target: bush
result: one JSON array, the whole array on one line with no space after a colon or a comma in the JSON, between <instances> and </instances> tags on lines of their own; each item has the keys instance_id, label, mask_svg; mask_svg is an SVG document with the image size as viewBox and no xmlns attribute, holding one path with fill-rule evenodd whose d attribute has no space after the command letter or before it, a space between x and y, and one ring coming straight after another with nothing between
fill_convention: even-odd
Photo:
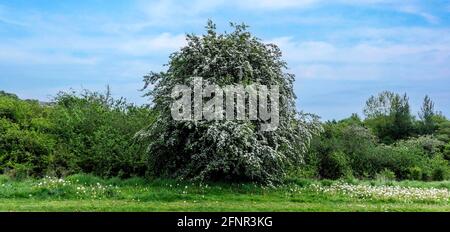
<instances>
[{"instance_id":1,"label":"bush","mask_svg":"<svg viewBox=\"0 0 450 232\"><path fill-rule=\"evenodd\" d=\"M423 176L422 178L423 173L421 168L416 166L415 166L411 168L410 167L409 173L409 175L408 179L415 180L422 180Z\"/></svg>"},{"instance_id":2,"label":"bush","mask_svg":"<svg viewBox=\"0 0 450 232\"><path fill-rule=\"evenodd\" d=\"M40 121L42 125L48 122L45 116L47 109L39 104L35 101L23 101L14 97L6 96L0 96L0 172L8 172L15 177L22 178L29 175L42 175L46 170L48 163L48 159L54 149L55 143L54 136L46 133L42 129L37 122Z\"/></svg>"},{"instance_id":3,"label":"bush","mask_svg":"<svg viewBox=\"0 0 450 232\"><path fill-rule=\"evenodd\" d=\"M138 131L152 122L153 115L149 109L126 103L123 99L115 100L111 98L109 92L105 94L85 91L80 94L74 92L66 93L60 93L55 99L54 103L43 105L36 101L21 100L14 96L4 94L0 95L0 173L8 173L16 178L23 178L27 176L38 176L49 175L58 176L81 172L91 173L101 176L118 176L125 177L137 175L144 176L147 171L147 164L142 145L135 143L134 136Z\"/></svg>"},{"instance_id":4,"label":"bush","mask_svg":"<svg viewBox=\"0 0 450 232\"><path fill-rule=\"evenodd\" d=\"M321 135L314 138L311 144L311 150L306 157L307 164L303 165L303 169L308 170L319 170L319 176L325 178L338 178L342 175L342 171L336 170L337 164L339 160L347 160L351 170L352 175L358 178L377 178L387 170L391 171L397 179L402 180L406 179L423 180L429 180L447 178L448 163L445 159L447 152L446 147L443 142L437 139L432 135L423 136L401 140L388 145L377 143L377 138L373 135L371 131L363 127L361 122L354 115L350 118L337 122L333 121L325 123L324 127L325 131ZM340 156L344 157L341 159L336 158ZM305 172L296 172L303 174Z\"/></svg>"},{"instance_id":5,"label":"bush","mask_svg":"<svg viewBox=\"0 0 450 232\"><path fill-rule=\"evenodd\" d=\"M351 168L346 154L342 152L337 151L330 154L331 155L324 156L320 162L319 172L321 177L329 179L337 179L345 177L348 177L352 175Z\"/></svg>"},{"instance_id":6,"label":"bush","mask_svg":"<svg viewBox=\"0 0 450 232\"><path fill-rule=\"evenodd\" d=\"M9 176L5 175L0 175L0 184L3 184L9 181L10 181L10 180Z\"/></svg>"},{"instance_id":7,"label":"bush","mask_svg":"<svg viewBox=\"0 0 450 232\"><path fill-rule=\"evenodd\" d=\"M372 153L368 154L365 158L368 159L364 162L368 164L366 168L368 170L372 173L375 172L379 172L385 169L388 169L393 171L398 179L430 180L434 180L433 174L435 170L448 170L448 162L443 159L441 154L437 153L432 157L420 146L416 146L418 145L414 142L403 141L390 146L384 145L377 146Z\"/></svg>"},{"instance_id":8,"label":"bush","mask_svg":"<svg viewBox=\"0 0 450 232\"><path fill-rule=\"evenodd\" d=\"M303 168L310 170L315 170L310 166L315 166L319 169L325 170L328 167L324 167L325 163L321 163L319 162L334 152L343 152L352 170L352 174L358 177L363 177L365 174L367 166L362 157L371 152L376 143L376 138L370 131L362 126L358 116L354 115L352 117L336 122L333 121L325 123L324 128L324 132L319 136L314 137L311 143L311 147L310 151L306 156L306 163Z\"/></svg>"},{"instance_id":9,"label":"bush","mask_svg":"<svg viewBox=\"0 0 450 232\"><path fill-rule=\"evenodd\" d=\"M300 178L316 178L320 177L320 175L318 169L320 160L319 159L319 155L315 153L311 152L307 152L309 153L306 153L304 158L304 162L297 166L293 167L289 171L289 178L295 178L293 179Z\"/></svg>"},{"instance_id":10,"label":"bush","mask_svg":"<svg viewBox=\"0 0 450 232\"><path fill-rule=\"evenodd\" d=\"M4 174L13 180L22 180L27 178L33 175L33 169L29 163L23 163L25 164L19 163L10 163L8 168L5 169Z\"/></svg>"},{"instance_id":11,"label":"bush","mask_svg":"<svg viewBox=\"0 0 450 232\"><path fill-rule=\"evenodd\" d=\"M407 143L397 143L389 146L385 145L380 145L375 148L372 153L371 153L366 156L366 161L369 165L368 166L371 173L376 173L386 169L393 171L398 179L419 178L417 175L421 175L423 178L427 176L428 164L431 159L428 155L423 152L423 150L415 146L408 146Z\"/></svg>"},{"instance_id":12,"label":"bush","mask_svg":"<svg viewBox=\"0 0 450 232\"><path fill-rule=\"evenodd\" d=\"M441 181L446 179L447 177L447 168L443 167L437 167L433 170L432 177L434 181Z\"/></svg>"},{"instance_id":13,"label":"bush","mask_svg":"<svg viewBox=\"0 0 450 232\"><path fill-rule=\"evenodd\" d=\"M143 146L134 142L134 136L139 130L152 123L152 116L149 110L126 103L123 99L115 100L109 97L109 93L103 94L85 91L79 95L75 93L60 93L55 100L55 106L49 117L53 123L53 133L58 135L58 146L52 160L53 168L59 175L82 172L105 177L117 176L128 177L135 175L144 176L147 169L146 158L143 154Z\"/></svg>"},{"instance_id":14,"label":"bush","mask_svg":"<svg viewBox=\"0 0 450 232\"><path fill-rule=\"evenodd\" d=\"M440 181L444 180L448 178L449 170L449 168L448 161L443 158L443 157L439 155L435 157L429 162L430 175L433 181Z\"/></svg>"},{"instance_id":15,"label":"bush","mask_svg":"<svg viewBox=\"0 0 450 232\"><path fill-rule=\"evenodd\" d=\"M427 136L422 136L415 138L411 138L406 140L402 140L398 142L398 145L406 146L412 148L421 150L426 155L431 158L441 153L441 152L444 148L444 143L430 135L425 135Z\"/></svg>"},{"instance_id":16,"label":"bush","mask_svg":"<svg viewBox=\"0 0 450 232\"><path fill-rule=\"evenodd\" d=\"M341 148L348 156L353 174L358 177L363 177L368 172L370 172L371 166L370 164L366 163L364 159L365 155L371 153L376 145L376 138L369 129L359 126L355 125L351 125L346 127L342 130L342 135L340 139Z\"/></svg>"},{"instance_id":17,"label":"bush","mask_svg":"<svg viewBox=\"0 0 450 232\"><path fill-rule=\"evenodd\" d=\"M391 181L396 179L396 176L394 172L388 169L385 169L376 175L376 179L382 181L382 182Z\"/></svg>"},{"instance_id":18,"label":"bush","mask_svg":"<svg viewBox=\"0 0 450 232\"><path fill-rule=\"evenodd\" d=\"M445 146L443 153L444 158L449 161L450 161L450 143L447 143Z\"/></svg>"}]
</instances>

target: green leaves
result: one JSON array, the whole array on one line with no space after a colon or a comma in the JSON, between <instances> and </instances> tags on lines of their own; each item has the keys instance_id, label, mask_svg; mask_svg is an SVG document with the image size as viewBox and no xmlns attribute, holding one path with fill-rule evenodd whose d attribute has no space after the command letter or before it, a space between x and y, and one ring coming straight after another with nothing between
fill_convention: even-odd
<instances>
[{"instance_id":1,"label":"green leaves","mask_svg":"<svg viewBox=\"0 0 450 232\"><path fill-rule=\"evenodd\" d=\"M123 99L115 100L111 98L109 92L104 94L95 92L85 91L79 94L74 92L66 93L60 93L52 104L42 105L35 101L26 101L13 97L4 95L0 96L0 172L8 172L14 175L22 175L41 176L46 174L57 175L63 175L80 172L87 172L102 176L120 176L145 175L147 167L141 145L135 143L133 136L142 128L151 123L154 117L146 107L139 107L126 103Z\"/></svg>"}]
</instances>

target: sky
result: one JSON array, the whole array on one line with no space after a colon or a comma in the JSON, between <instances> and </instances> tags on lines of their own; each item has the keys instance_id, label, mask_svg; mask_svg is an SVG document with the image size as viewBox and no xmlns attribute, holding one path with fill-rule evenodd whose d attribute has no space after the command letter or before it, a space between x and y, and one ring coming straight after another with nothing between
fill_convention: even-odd
<instances>
[{"instance_id":1,"label":"sky","mask_svg":"<svg viewBox=\"0 0 450 232\"><path fill-rule=\"evenodd\" d=\"M409 94L413 114L418 112L424 96L428 94L435 103L435 107L449 117L450 113L450 0L284 0L220 0L216 1L204 0L183 1L161 0L154 1L132 0L92 0L88 1L60 0L0 0L0 90L15 93L22 98L50 101L59 91L86 89L104 91L109 84L115 97L122 96L138 104L147 103L148 99L141 97L142 77L148 72L165 70L169 55L185 45L185 33L202 34L208 18L215 22L219 31L230 31L229 22L246 23L253 34L264 42L278 44L288 65L287 71L296 75L295 88L298 109L320 115L324 120L345 118L354 113L362 115L365 99L384 90Z\"/></svg>"}]
</instances>

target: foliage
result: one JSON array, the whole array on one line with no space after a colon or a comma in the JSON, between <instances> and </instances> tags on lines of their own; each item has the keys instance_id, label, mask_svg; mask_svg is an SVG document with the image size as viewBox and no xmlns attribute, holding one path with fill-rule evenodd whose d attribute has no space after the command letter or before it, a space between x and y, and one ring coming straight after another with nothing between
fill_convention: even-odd
<instances>
[{"instance_id":1,"label":"foliage","mask_svg":"<svg viewBox=\"0 0 450 232\"><path fill-rule=\"evenodd\" d=\"M324 131L321 135L314 138L311 144L311 150L306 157L308 158L307 161L317 159L317 163L307 163L304 168L311 168L310 165L316 165L320 176L323 178L338 178L344 176L342 172L336 175L325 174L324 170L334 169L336 167L328 167L330 157L336 157L336 154L346 157L344 158L346 165L350 167L350 171L346 170L345 175L351 174L358 176L363 176L367 168L367 165L362 158L372 150L376 143L376 137L371 132L371 131L361 126L361 121L349 119L345 119L338 122L328 122L324 124ZM344 169L348 169L346 166Z\"/></svg>"},{"instance_id":2,"label":"foliage","mask_svg":"<svg viewBox=\"0 0 450 232\"><path fill-rule=\"evenodd\" d=\"M403 96L389 91L385 91L375 96L371 96L367 101L364 109L364 113L366 116L365 124L374 131L374 132L383 143L390 144L397 140L404 139L412 135L414 130L413 122L413 118L411 114L407 95L405 93Z\"/></svg>"},{"instance_id":3,"label":"foliage","mask_svg":"<svg viewBox=\"0 0 450 232\"><path fill-rule=\"evenodd\" d=\"M321 164L319 168L319 173L323 178L332 179L338 179L344 177L351 176L351 169L349 164L348 157L344 153L340 151L335 151L337 152L332 152L331 154L323 156L320 163Z\"/></svg>"},{"instance_id":4,"label":"foliage","mask_svg":"<svg viewBox=\"0 0 450 232\"><path fill-rule=\"evenodd\" d=\"M350 166L350 173L357 178L376 178L390 172L398 179L435 180L446 179L449 166L443 155L445 144L431 135L415 137L403 140L399 140L389 145L383 144L379 144L377 138L357 120L353 116L347 119L344 119L338 122L332 121L324 124L325 131L321 135L314 138L311 145L311 150L306 157L308 163L303 165L302 169L312 170L316 169L319 177L336 179L346 177L341 170L348 170L347 166ZM347 165L336 165L345 163ZM345 160L347 162L337 162ZM337 167L343 167L338 170Z\"/></svg>"},{"instance_id":5,"label":"foliage","mask_svg":"<svg viewBox=\"0 0 450 232\"><path fill-rule=\"evenodd\" d=\"M421 152L425 155L429 157L433 157L439 154L440 154L443 149L445 144L441 141L436 139L432 136L428 135L424 136L423 136L407 139L409 140L402 140L398 142L397 143L397 144L406 146L410 147L414 147L421 150Z\"/></svg>"},{"instance_id":6,"label":"foliage","mask_svg":"<svg viewBox=\"0 0 450 232\"><path fill-rule=\"evenodd\" d=\"M418 120L411 114L408 95L385 91L369 98L364 109L365 118L361 119L356 113L343 120L320 123L317 116L300 112L295 109L295 97L293 91L294 75L285 72L287 65L282 59L281 52L276 45L264 43L247 32L247 26L231 24L235 31L230 33L218 34L213 23L209 21L206 34L201 36L187 35L188 45L170 56L167 72L152 73L144 77L146 96L152 99L151 107L132 105L122 98L113 100L108 87L106 93L90 92L61 92L49 104L33 100L22 100L14 94L0 91L0 172L15 180L20 180L48 175L55 177L67 176L90 184L101 183L102 179L95 176L120 178L136 177L127 181L136 185L146 181L139 177L164 177L205 181L229 181L236 182L251 181L269 184L274 184L286 179L299 177L333 179L375 179L382 182L407 179L424 181L443 180L450 178L450 121L434 108L434 103L429 96L425 96ZM170 112L172 88L179 84L186 84L195 76L201 76L206 83L220 86L244 84L280 85L280 125L276 131L264 132L260 121L208 121L194 122L173 120ZM56 188L50 191L47 185L38 191L55 194L67 190L64 182L53 179L44 182ZM89 173L89 175L70 175L75 173ZM0 183L7 182L3 176ZM323 182L332 185L333 181Z\"/></svg>"},{"instance_id":7,"label":"foliage","mask_svg":"<svg viewBox=\"0 0 450 232\"><path fill-rule=\"evenodd\" d=\"M434 105L428 97L425 98L421 114L421 121L417 121L410 115L408 99L406 95L401 96L394 93L385 91L376 96L372 96L366 103L365 113L367 118L362 122L354 113L351 117L337 122L333 121L325 122L324 127L325 131L319 136L314 137L311 146L311 150L307 155L307 163L300 168L307 170L315 170L318 177L335 179L345 177L342 170L350 169L349 173L358 178L379 178L386 175L399 179L432 180L440 180L447 179L450 166L448 161L450 146L446 144L447 132L446 127L448 120L439 113L434 112ZM439 125L437 130L426 131L424 125L428 124ZM431 133L433 135L419 135Z\"/></svg>"},{"instance_id":8,"label":"foliage","mask_svg":"<svg viewBox=\"0 0 450 232\"><path fill-rule=\"evenodd\" d=\"M293 80L295 76L283 72L287 64L281 60L281 52L276 45L263 43L248 32L245 25L232 25L234 31L230 33L218 34L213 23L209 21L206 34L202 36L187 35L188 45L171 55L167 72L151 73L145 77L146 87L153 85L154 89L147 91L147 96L153 97L154 109L159 113L156 123L139 134L139 138L150 143L148 151L155 175L204 180L248 180L269 183L282 180L288 167L301 162L313 134L319 131L320 127L315 116L297 113L294 106ZM194 123L187 121L176 121L172 119L170 112L171 101L170 92L176 84L186 84L193 76L199 76L210 83L222 86L227 85L256 83L266 85L278 85L280 89L280 125L276 131L266 132L260 130L262 123L258 121L202 121Z\"/></svg>"},{"instance_id":9,"label":"foliage","mask_svg":"<svg viewBox=\"0 0 450 232\"><path fill-rule=\"evenodd\" d=\"M450 141L450 121L445 119L439 118L437 118L438 124L438 128L436 132L435 133L436 138L446 143L449 143Z\"/></svg>"},{"instance_id":10,"label":"foliage","mask_svg":"<svg viewBox=\"0 0 450 232\"><path fill-rule=\"evenodd\" d=\"M433 134L436 129L436 125L434 119L433 121L433 117L436 115L434 107L434 102L430 99L428 95L424 97L423 103L421 108L421 112L419 112L419 117L421 120L420 128L422 133L425 134Z\"/></svg>"},{"instance_id":11,"label":"foliage","mask_svg":"<svg viewBox=\"0 0 450 232\"><path fill-rule=\"evenodd\" d=\"M383 181L383 182L395 180L396 178L396 176L394 172L388 169L385 169L376 175L376 179L379 180Z\"/></svg>"},{"instance_id":12,"label":"foliage","mask_svg":"<svg viewBox=\"0 0 450 232\"><path fill-rule=\"evenodd\" d=\"M123 99L115 100L110 97L109 93L103 94L85 91L79 97L74 93L60 93L55 100L56 102L55 108L50 116L54 125L54 133L58 135L59 143L65 145L57 148L58 152L53 157L54 170L61 171L71 170L71 172L81 171L102 176L119 176L144 175L146 170L146 159L143 155L142 146L133 142L133 137L136 132L151 123L152 116L147 109L129 104Z\"/></svg>"},{"instance_id":13,"label":"foliage","mask_svg":"<svg viewBox=\"0 0 450 232\"><path fill-rule=\"evenodd\" d=\"M30 176L41 176L45 174L58 175L65 175L82 171L103 176L121 176L144 175L146 170L146 161L141 150L142 146L133 142L133 137L136 132L151 122L153 116L147 109L126 103L124 99L116 100L111 98L109 92L105 94L85 91L79 95L74 92L66 93L61 92L54 100L52 104L43 105L36 101L22 100L13 95L1 94L0 99L0 171L18 178Z\"/></svg>"},{"instance_id":14,"label":"foliage","mask_svg":"<svg viewBox=\"0 0 450 232\"><path fill-rule=\"evenodd\" d=\"M3 91L4 90L0 90L0 97L10 97L8 98L18 99L17 95Z\"/></svg>"},{"instance_id":15,"label":"foliage","mask_svg":"<svg viewBox=\"0 0 450 232\"><path fill-rule=\"evenodd\" d=\"M423 172L421 168L416 166L409 168L409 174L408 179L415 180L422 180L423 178Z\"/></svg>"},{"instance_id":16,"label":"foliage","mask_svg":"<svg viewBox=\"0 0 450 232\"><path fill-rule=\"evenodd\" d=\"M46 118L48 109L39 105L38 101L23 101L11 95L0 96L0 172L7 172L14 177L21 178L33 174L38 174L44 172L45 168L48 164L48 158L52 152L55 142L54 137L46 133L48 122Z\"/></svg>"},{"instance_id":17,"label":"foliage","mask_svg":"<svg viewBox=\"0 0 450 232\"><path fill-rule=\"evenodd\" d=\"M450 161L450 142L446 144L444 148L443 155L446 160Z\"/></svg>"}]
</instances>

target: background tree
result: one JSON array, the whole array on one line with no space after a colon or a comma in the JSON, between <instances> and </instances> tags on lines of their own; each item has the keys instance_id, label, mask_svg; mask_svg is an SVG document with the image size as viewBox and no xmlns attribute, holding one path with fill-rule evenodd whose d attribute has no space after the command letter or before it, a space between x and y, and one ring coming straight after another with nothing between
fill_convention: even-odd
<instances>
[{"instance_id":1,"label":"background tree","mask_svg":"<svg viewBox=\"0 0 450 232\"><path fill-rule=\"evenodd\" d=\"M3 91L4 90L0 90L0 97L9 97L11 98L18 99L17 95Z\"/></svg>"},{"instance_id":2,"label":"background tree","mask_svg":"<svg viewBox=\"0 0 450 232\"><path fill-rule=\"evenodd\" d=\"M419 117L421 121L420 129L419 133L422 134L432 134L436 129L436 125L434 120L433 119L436 114L434 108L434 102L430 99L428 95L426 95L423 101L422 105L421 110L419 113Z\"/></svg>"},{"instance_id":3,"label":"background tree","mask_svg":"<svg viewBox=\"0 0 450 232\"><path fill-rule=\"evenodd\" d=\"M409 99L406 94L402 95L387 91L379 93L377 96L372 96L366 101L366 105L364 109L364 113L366 117L365 124L374 131L375 134L379 137L382 142L389 144L397 140L406 138L412 135L414 131L413 118L410 111Z\"/></svg>"},{"instance_id":4,"label":"background tree","mask_svg":"<svg viewBox=\"0 0 450 232\"><path fill-rule=\"evenodd\" d=\"M300 163L312 136L321 129L316 116L298 113L295 108L295 96L293 92L294 75L282 72L286 69L286 64L281 58L281 51L276 45L263 43L248 32L246 25L230 24L234 29L232 33L217 34L215 25L209 20L207 27L207 32L204 36L187 35L187 46L171 55L166 72L156 73L152 72L144 77L146 94L152 98L154 108L158 113L158 118L152 126L141 131L136 137L149 142L148 153L150 160L150 166L155 175L202 180L220 180L255 181L270 183L282 180L288 167ZM209 83L220 85L246 84L278 85L280 89L280 124L277 130L269 132L259 130L262 123L258 121L200 121L194 122L173 120L170 113L171 99L170 94L173 87L178 84L187 84L192 76L199 76Z\"/></svg>"}]
</instances>

